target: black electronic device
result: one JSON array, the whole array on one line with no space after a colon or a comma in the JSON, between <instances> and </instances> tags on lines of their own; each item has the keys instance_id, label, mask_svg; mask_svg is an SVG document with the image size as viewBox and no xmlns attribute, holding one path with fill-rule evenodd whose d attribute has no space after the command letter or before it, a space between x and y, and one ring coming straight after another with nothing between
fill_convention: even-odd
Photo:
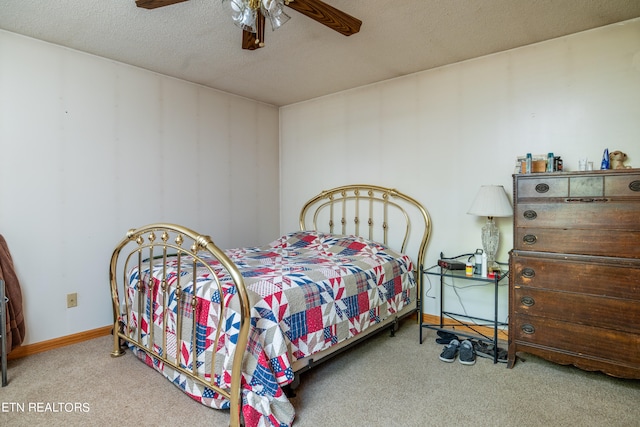
<instances>
[{"instance_id":1,"label":"black electronic device","mask_svg":"<svg viewBox=\"0 0 640 427\"><path fill-rule=\"evenodd\" d=\"M465 270L466 264L462 262L451 259L439 259L438 262L438 266L439 266L444 269L455 270Z\"/></svg>"}]
</instances>

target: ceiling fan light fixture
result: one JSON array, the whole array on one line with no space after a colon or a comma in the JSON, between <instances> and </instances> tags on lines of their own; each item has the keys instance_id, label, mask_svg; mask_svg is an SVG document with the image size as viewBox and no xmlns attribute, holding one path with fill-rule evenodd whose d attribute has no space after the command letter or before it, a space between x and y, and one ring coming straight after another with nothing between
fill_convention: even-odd
<instances>
[{"instance_id":1,"label":"ceiling fan light fixture","mask_svg":"<svg viewBox=\"0 0 640 427\"><path fill-rule=\"evenodd\" d=\"M254 0L221 0L222 4L226 3L230 11L231 17L234 24L241 28L241 29L255 33L256 31L256 25L257 7L260 5Z\"/></svg>"},{"instance_id":2,"label":"ceiling fan light fixture","mask_svg":"<svg viewBox=\"0 0 640 427\"><path fill-rule=\"evenodd\" d=\"M346 36L352 35L359 32L362 21L319 0L221 0L219 1L228 8L233 22L242 29L242 49L253 50L264 46L265 32L265 22L268 18L271 23L272 30L276 30L292 18L283 11L286 6ZM179 0L164 0L168 1L181 1ZM155 0L141 0L145 1L157 1Z\"/></svg>"},{"instance_id":3,"label":"ceiling fan light fixture","mask_svg":"<svg viewBox=\"0 0 640 427\"><path fill-rule=\"evenodd\" d=\"M272 31L279 28L291 18L284 11L285 0L221 0L222 4L227 4L231 14L232 21L239 27L246 31L253 33L257 32L257 24L258 14L260 13L271 21Z\"/></svg>"},{"instance_id":4,"label":"ceiling fan light fixture","mask_svg":"<svg viewBox=\"0 0 640 427\"><path fill-rule=\"evenodd\" d=\"M239 23L236 24L244 30L254 33L257 31L256 21L257 15L257 11L250 8L246 8Z\"/></svg>"},{"instance_id":5,"label":"ceiling fan light fixture","mask_svg":"<svg viewBox=\"0 0 640 427\"><path fill-rule=\"evenodd\" d=\"M284 24L292 18L284 12L283 8L284 6L281 1L277 2L279 5L279 7L273 9L267 13L262 14L269 18L273 32L274 31L279 28ZM273 3L276 3L274 0Z\"/></svg>"}]
</instances>

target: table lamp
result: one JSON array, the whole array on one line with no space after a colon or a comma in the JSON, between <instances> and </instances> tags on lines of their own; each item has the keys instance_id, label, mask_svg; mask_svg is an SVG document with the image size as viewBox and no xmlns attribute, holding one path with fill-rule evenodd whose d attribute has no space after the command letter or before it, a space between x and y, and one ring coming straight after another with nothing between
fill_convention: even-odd
<instances>
[{"instance_id":1,"label":"table lamp","mask_svg":"<svg viewBox=\"0 0 640 427\"><path fill-rule=\"evenodd\" d=\"M513 215L513 209L503 186L497 185L483 185L477 194L467 214L487 217L487 223L483 226L481 238L483 249L487 257L487 271L500 270L495 260L499 242L499 230L494 221L494 217L507 217Z\"/></svg>"}]
</instances>

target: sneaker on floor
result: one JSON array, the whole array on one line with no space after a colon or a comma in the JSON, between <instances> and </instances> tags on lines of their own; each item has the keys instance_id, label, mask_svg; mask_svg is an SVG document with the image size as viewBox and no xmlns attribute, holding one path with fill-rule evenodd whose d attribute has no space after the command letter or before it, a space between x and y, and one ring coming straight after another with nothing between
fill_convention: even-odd
<instances>
[{"instance_id":1,"label":"sneaker on floor","mask_svg":"<svg viewBox=\"0 0 640 427\"><path fill-rule=\"evenodd\" d=\"M439 337L436 339L436 343L441 344L448 344L453 340L459 340L458 336L452 333L445 331L440 330L436 332Z\"/></svg>"},{"instance_id":2,"label":"sneaker on floor","mask_svg":"<svg viewBox=\"0 0 640 427\"><path fill-rule=\"evenodd\" d=\"M435 340L437 344L448 344L452 341L455 340L459 340L459 339L456 335L452 335L454 336L440 337Z\"/></svg>"},{"instance_id":3,"label":"sneaker on floor","mask_svg":"<svg viewBox=\"0 0 640 427\"><path fill-rule=\"evenodd\" d=\"M459 353L459 363L467 365L471 365L475 364L475 353L472 342L468 340L464 340L460 345Z\"/></svg>"},{"instance_id":4,"label":"sneaker on floor","mask_svg":"<svg viewBox=\"0 0 640 427\"><path fill-rule=\"evenodd\" d=\"M454 339L447 345L445 347L439 357L440 360L445 362L449 362L449 363L454 361L458 352L458 349L460 345L459 341Z\"/></svg>"},{"instance_id":5,"label":"sneaker on floor","mask_svg":"<svg viewBox=\"0 0 640 427\"><path fill-rule=\"evenodd\" d=\"M443 338L456 337L456 335L450 332L441 330L438 330L437 333L438 336Z\"/></svg>"}]
</instances>

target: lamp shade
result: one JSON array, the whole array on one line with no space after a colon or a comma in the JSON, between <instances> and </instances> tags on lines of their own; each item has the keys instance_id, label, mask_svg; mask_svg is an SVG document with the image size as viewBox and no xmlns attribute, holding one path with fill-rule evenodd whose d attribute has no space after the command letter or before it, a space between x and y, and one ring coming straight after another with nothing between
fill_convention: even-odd
<instances>
[{"instance_id":1,"label":"lamp shade","mask_svg":"<svg viewBox=\"0 0 640 427\"><path fill-rule=\"evenodd\" d=\"M483 185L477 194L468 212L470 214L478 216L493 217L507 217L513 215L513 209L503 186L495 185Z\"/></svg>"}]
</instances>

